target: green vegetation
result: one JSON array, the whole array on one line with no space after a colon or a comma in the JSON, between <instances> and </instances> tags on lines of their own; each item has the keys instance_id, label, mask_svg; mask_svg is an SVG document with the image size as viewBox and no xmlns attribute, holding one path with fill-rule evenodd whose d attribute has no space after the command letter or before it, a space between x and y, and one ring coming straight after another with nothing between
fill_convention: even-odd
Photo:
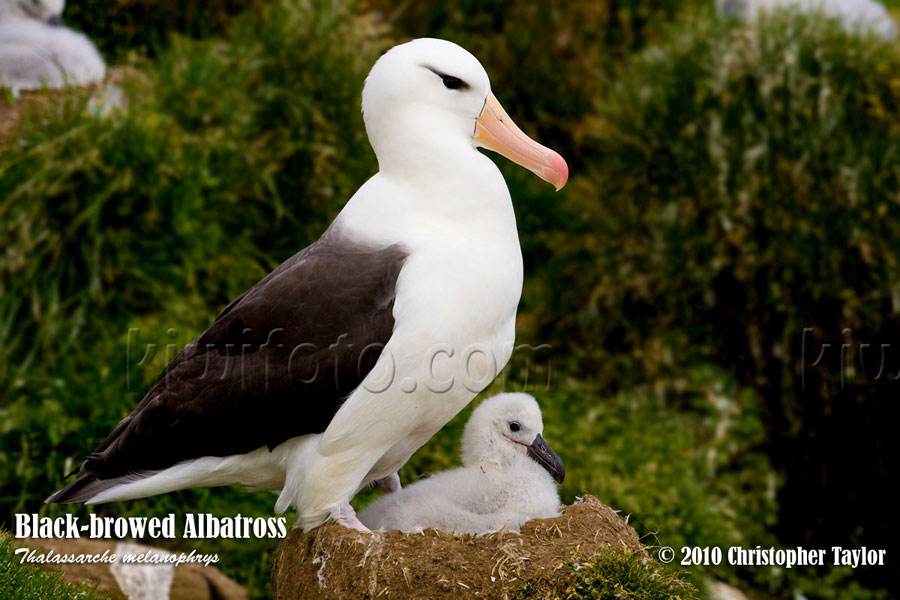
<instances>
[{"instance_id":1,"label":"green vegetation","mask_svg":"<svg viewBox=\"0 0 900 600\"><path fill-rule=\"evenodd\" d=\"M565 413L546 425L547 434L565 441L567 461L574 463L583 474L562 487L569 498L588 490L616 508L631 514L630 523L645 537L644 543L673 546L751 546L767 541L767 532L775 517L774 476L765 456L758 450L765 437L756 396L749 389L740 389L720 373L707 369L689 373L685 390L677 394L659 395L643 392L630 392L603 399L587 386L544 397L543 405L564 401Z\"/></svg>"},{"instance_id":2,"label":"green vegetation","mask_svg":"<svg viewBox=\"0 0 900 600\"><path fill-rule=\"evenodd\" d=\"M533 281L534 289L556 291L545 298L550 307L535 312L539 340L577 349L575 372L595 372L600 380L627 387L640 380L664 387L677 383L694 364L715 363L734 376L739 385L756 389L766 429L765 447L783 481L778 500L781 541L822 543L862 533L872 545L893 543L878 516L894 510L878 490L892 468L884 444L896 415L896 342L900 320L897 283L900 251L900 49L894 44L847 35L832 23L780 14L748 28L702 20L628 62L614 86L597 100L594 129L586 143L595 159L573 183L565 209L580 225L545 233L552 252ZM850 489L871 501L862 517L845 493ZM884 358L861 355L865 344L888 344ZM814 368L818 353L827 344L848 344L846 352L828 352ZM814 529L809 526L810 506L821 506Z\"/></svg>"},{"instance_id":3,"label":"green vegetation","mask_svg":"<svg viewBox=\"0 0 900 600\"><path fill-rule=\"evenodd\" d=\"M15 547L10 536L0 532L0 600L103 600L109 597L96 591L93 584L86 582L76 585L66 583L59 572L49 572L38 566L20 563L21 556L15 555Z\"/></svg>"},{"instance_id":4,"label":"green vegetation","mask_svg":"<svg viewBox=\"0 0 900 600\"><path fill-rule=\"evenodd\" d=\"M598 556L576 558L565 564L562 570L529 582L512 597L524 599L549 598L579 598L601 600L693 600L701 597L695 587L684 580L685 574L672 567L620 550L607 552Z\"/></svg>"},{"instance_id":5,"label":"green vegetation","mask_svg":"<svg viewBox=\"0 0 900 600\"><path fill-rule=\"evenodd\" d=\"M95 43L108 60L119 62L131 53L143 53L156 54L168 47L173 31L195 38L211 36L225 31L234 17L242 11L262 3L251 0L224 0L212 3L195 0L156 2L152 0L107 0L100 2L71 2L65 7L64 20L66 25L85 32Z\"/></svg>"},{"instance_id":6,"label":"green vegetation","mask_svg":"<svg viewBox=\"0 0 900 600\"><path fill-rule=\"evenodd\" d=\"M876 331L896 314L893 283L897 278L897 174L900 121L900 79L895 78L900 57L895 46L849 36L827 23L783 17L751 28L730 28L702 20L665 46L642 53L622 71L618 83L597 101L596 123L587 142L595 159L573 184L580 189L567 198L566 209L582 218L580 231L551 232L549 240L558 251L542 272L543 287L561 292L540 324L561 340L574 334L593 367L607 359L611 345L641 356L642 375L667 374L666 366L707 359L741 369L741 381L777 387L793 377L776 372L795 367L784 359L802 326L869 328ZM585 267L601 277L583 277ZM859 281L847 281L848 272L859 276Z\"/></svg>"},{"instance_id":7,"label":"green vegetation","mask_svg":"<svg viewBox=\"0 0 900 600\"><path fill-rule=\"evenodd\" d=\"M270 517L276 495L228 489L196 490L98 507L41 507L41 502L132 407L177 348L190 341L227 302L285 258L317 237L349 196L376 168L359 115L359 95L366 72L383 48L426 34L458 41L478 56L491 74L493 90L524 129L568 158L574 178L559 195L518 167L499 160L516 205L527 275L518 325L520 343L552 345L552 390L530 383L543 408L547 438L567 463L564 501L589 492L624 513L649 545L790 545L808 536L823 547L861 534L871 545L889 546L882 515L894 513L879 486L891 471L888 427L896 421L895 387L860 370L841 376L836 353L817 367L800 363L802 329L814 328L807 352L844 339L849 327L855 344L895 340L899 331L900 49L877 40L850 36L825 21L781 15L753 26L717 22L704 2L685 0L654 3L611 0L570 6L490 2L428 3L234 2L215 12L198 2L151 4L122 0L68 7L68 21L97 37L104 52L123 63L128 106L100 119L89 115L83 93L30 108L16 134L0 148L0 404L0 527L16 512L160 516L184 511ZM563 583L530 582L535 594L583 597L663 597L684 577L633 557L614 555L569 563ZM867 598L886 583L863 572L719 568L698 571L780 597ZM173 540L169 548L220 554L219 567L260 598L267 596L274 540ZM404 483L456 464L459 439L469 408L429 442L400 473ZM521 388L523 365L516 362L492 391ZM846 490L867 494L866 512ZM356 500L362 505L376 492L366 489ZM688 585L677 596L696 597Z\"/></svg>"},{"instance_id":8,"label":"green vegetation","mask_svg":"<svg viewBox=\"0 0 900 600\"><path fill-rule=\"evenodd\" d=\"M124 76L130 107L101 120L84 113L86 99L74 96L57 111L36 109L27 115L17 141L0 148L0 234L7 251L0 260L0 328L4 342L0 352L0 466L2 521L16 511L37 510L50 490L60 487L63 475L108 434L111 425L124 418L165 363L166 344L187 344L221 307L289 255L316 238L353 191L375 170L358 111L360 85L377 52L377 36L366 37L348 10L318 10L285 2L271 5L230 25L227 43L173 38L169 51L152 62L140 60ZM274 497L228 490L202 490L97 509L107 515L157 515L184 511L271 516ZM241 543L226 540L203 545L202 550L221 554L224 569L261 597L267 596L270 542ZM139 329L140 337L130 373L125 356L129 328ZM149 343L159 344L153 360L134 368ZM55 506L42 509L53 516L72 509ZM315 63L317 70L296 68Z\"/></svg>"}]
</instances>

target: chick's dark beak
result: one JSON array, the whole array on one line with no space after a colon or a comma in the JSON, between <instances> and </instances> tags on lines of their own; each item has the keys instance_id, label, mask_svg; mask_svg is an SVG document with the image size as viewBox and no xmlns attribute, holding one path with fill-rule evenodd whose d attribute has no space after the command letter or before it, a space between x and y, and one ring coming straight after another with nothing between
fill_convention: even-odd
<instances>
[{"instance_id":1,"label":"chick's dark beak","mask_svg":"<svg viewBox=\"0 0 900 600\"><path fill-rule=\"evenodd\" d=\"M61 15L57 14L50 17L46 22L49 25L56 27L61 25L62 23L61 19Z\"/></svg>"},{"instance_id":2,"label":"chick's dark beak","mask_svg":"<svg viewBox=\"0 0 900 600\"><path fill-rule=\"evenodd\" d=\"M562 461L540 434L538 434L532 444L528 448L528 455L550 473L557 482L562 483L565 475L565 469Z\"/></svg>"}]
</instances>

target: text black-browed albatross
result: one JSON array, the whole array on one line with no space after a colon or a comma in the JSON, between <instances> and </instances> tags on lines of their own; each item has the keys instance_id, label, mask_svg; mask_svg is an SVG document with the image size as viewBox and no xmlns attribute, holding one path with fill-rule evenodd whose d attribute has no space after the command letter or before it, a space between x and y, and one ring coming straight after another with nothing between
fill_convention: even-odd
<instances>
[{"instance_id":1,"label":"text black-browed albatross","mask_svg":"<svg viewBox=\"0 0 900 600\"><path fill-rule=\"evenodd\" d=\"M240 484L253 489L280 489L276 512L294 506L303 529L312 529L331 515L340 524L362 528L348 502L362 486L374 480L390 491L400 484L395 474L408 458L482 390L508 361L513 348L515 315L522 287L522 261L511 198L500 171L477 147L493 149L561 189L569 173L561 156L531 140L516 127L493 96L486 71L472 55L452 42L421 38L393 48L376 62L365 83L362 105L367 133L378 160L380 170L357 191L321 238L285 262L223 310L212 325L170 363L140 403L80 466L78 478L46 501L97 503L143 497L192 487Z\"/></svg>"}]
</instances>

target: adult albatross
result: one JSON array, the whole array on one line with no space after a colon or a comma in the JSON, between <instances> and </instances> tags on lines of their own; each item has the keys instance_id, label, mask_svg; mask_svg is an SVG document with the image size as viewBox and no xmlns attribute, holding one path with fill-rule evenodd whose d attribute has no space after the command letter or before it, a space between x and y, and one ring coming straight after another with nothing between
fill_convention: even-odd
<instances>
[{"instance_id":1,"label":"adult albatross","mask_svg":"<svg viewBox=\"0 0 900 600\"><path fill-rule=\"evenodd\" d=\"M529 139L511 120L491 92L488 75L475 57L454 43L423 38L392 48L376 62L366 81L361 99L366 130L380 168L353 196L320 239L292 257L225 308L212 325L172 361L137 406L78 468L78 478L46 501L103 503L142 497L193 487L240 484L252 489L280 489L276 512L293 506L305 531L322 523L329 516L342 525L364 529L348 503L360 488L373 480L389 491L400 485L396 473L411 455L490 383L512 354L516 310L522 287L522 261L511 198L500 171L477 147L493 149L561 189L568 177L567 165L559 155Z\"/></svg>"}]
</instances>

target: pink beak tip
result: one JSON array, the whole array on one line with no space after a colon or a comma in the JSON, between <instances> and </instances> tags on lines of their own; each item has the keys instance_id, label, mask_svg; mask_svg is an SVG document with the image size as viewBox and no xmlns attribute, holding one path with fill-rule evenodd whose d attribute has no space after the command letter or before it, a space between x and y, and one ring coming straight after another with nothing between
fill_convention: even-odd
<instances>
[{"instance_id":1,"label":"pink beak tip","mask_svg":"<svg viewBox=\"0 0 900 600\"><path fill-rule=\"evenodd\" d=\"M556 173L557 177L551 182L555 187L557 191L561 190L567 183L569 175L568 167L566 162L557 152L551 152L549 158L553 169Z\"/></svg>"}]
</instances>

